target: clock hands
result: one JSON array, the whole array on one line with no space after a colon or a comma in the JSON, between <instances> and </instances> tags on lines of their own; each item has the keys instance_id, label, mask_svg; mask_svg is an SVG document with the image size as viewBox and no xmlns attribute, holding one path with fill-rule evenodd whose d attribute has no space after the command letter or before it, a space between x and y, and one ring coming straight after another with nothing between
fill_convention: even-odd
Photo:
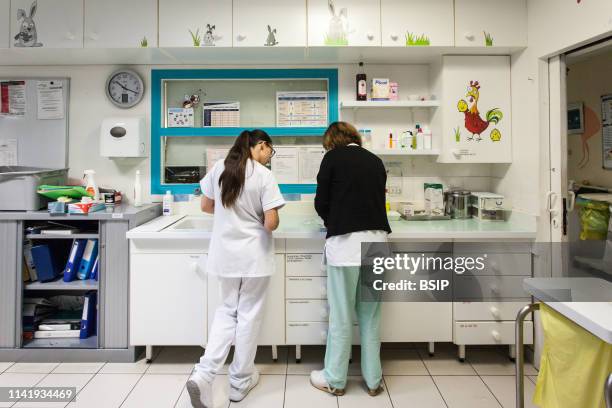
<instances>
[{"instance_id":1,"label":"clock hands","mask_svg":"<svg viewBox=\"0 0 612 408\"><path fill-rule=\"evenodd\" d=\"M131 89L130 89L123 85L119 82L115 80L111 81L114 83L115 83L124 89L124 90L129 91L135 94L138 92L136 91L135 91Z\"/></svg>"}]
</instances>

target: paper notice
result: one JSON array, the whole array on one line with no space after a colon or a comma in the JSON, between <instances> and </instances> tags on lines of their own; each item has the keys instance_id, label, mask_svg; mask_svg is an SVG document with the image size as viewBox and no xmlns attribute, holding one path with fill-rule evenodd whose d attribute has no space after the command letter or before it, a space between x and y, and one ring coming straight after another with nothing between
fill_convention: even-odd
<instances>
[{"instance_id":1,"label":"paper notice","mask_svg":"<svg viewBox=\"0 0 612 408\"><path fill-rule=\"evenodd\" d=\"M10 140L0 141L0 166L15 166L18 164L17 159L17 140L13 139L8 139Z\"/></svg>"},{"instance_id":2,"label":"paper notice","mask_svg":"<svg viewBox=\"0 0 612 408\"><path fill-rule=\"evenodd\" d=\"M0 83L0 114L10 116L24 116L26 112L26 98L25 81L5 81Z\"/></svg>"},{"instance_id":3,"label":"paper notice","mask_svg":"<svg viewBox=\"0 0 612 408\"><path fill-rule=\"evenodd\" d=\"M37 99L38 109L37 116L39 120L60 119L64 119L64 113L63 84L61 81L37 81Z\"/></svg>"},{"instance_id":4,"label":"paper notice","mask_svg":"<svg viewBox=\"0 0 612 408\"><path fill-rule=\"evenodd\" d=\"M271 168L279 184L295 184L299 183L298 160L298 149L295 147L275 147L276 153L271 161Z\"/></svg>"},{"instance_id":5,"label":"paper notice","mask_svg":"<svg viewBox=\"0 0 612 408\"><path fill-rule=\"evenodd\" d=\"M206 154L207 172L211 170L216 162L220 160L224 160L230 150L227 148L206 148Z\"/></svg>"},{"instance_id":6,"label":"paper notice","mask_svg":"<svg viewBox=\"0 0 612 408\"><path fill-rule=\"evenodd\" d=\"M299 150L299 182L302 184L316 184L316 179L325 150L321 147L306 147Z\"/></svg>"}]
</instances>

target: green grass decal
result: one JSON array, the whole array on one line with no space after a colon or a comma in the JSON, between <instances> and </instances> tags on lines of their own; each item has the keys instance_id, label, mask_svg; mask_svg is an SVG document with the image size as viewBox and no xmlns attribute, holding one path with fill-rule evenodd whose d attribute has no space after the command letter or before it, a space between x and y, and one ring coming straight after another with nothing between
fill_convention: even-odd
<instances>
[{"instance_id":1,"label":"green grass decal","mask_svg":"<svg viewBox=\"0 0 612 408\"><path fill-rule=\"evenodd\" d=\"M457 126L454 130L455 137L455 141L458 143L460 142L461 136L461 131L459 126Z\"/></svg>"},{"instance_id":2,"label":"green grass decal","mask_svg":"<svg viewBox=\"0 0 612 408\"><path fill-rule=\"evenodd\" d=\"M348 44L348 39L343 35L342 37L334 39L330 39L327 35L325 35L324 44L328 46L347 46Z\"/></svg>"},{"instance_id":3,"label":"green grass decal","mask_svg":"<svg viewBox=\"0 0 612 408\"><path fill-rule=\"evenodd\" d=\"M483 31L485 40L485 45L491 47L489 46L493 46L493 38L489 32Z\"/></svg>"},{"instance_id":4,"label":"green grass decal","mask_svg":"<svg viewBox=\"0 0 612 408\"><path fill-rule=\"evenodd\" d=\"M194 48L195 47L200 47L201 41L201 36L198 28L195 33L190 29L188 30L192 40Z\"/></svg>"},{"instance_id":5,"label":"green grass decal","mask_svg":"<svg viewBox=\"0 0 612 408\"><path fill-rule=\"evenodd\" d=\"M429 37L424 34L418 35L415 34L410 32L407 32L405 38L406 36L406 46L428 46L430 45L430 41Z\"/></svg>"},{"instance_id":6,"label":"green grass decal","mask_svg":"<svg viewBox=\"0 0 612 408\"><path fill-rule=\"evenodd\" d=\"M148 46L148 41L146 37L143 37L140 43L140 47L143 48L147 48Z\"/></svg>"}]
</instances>

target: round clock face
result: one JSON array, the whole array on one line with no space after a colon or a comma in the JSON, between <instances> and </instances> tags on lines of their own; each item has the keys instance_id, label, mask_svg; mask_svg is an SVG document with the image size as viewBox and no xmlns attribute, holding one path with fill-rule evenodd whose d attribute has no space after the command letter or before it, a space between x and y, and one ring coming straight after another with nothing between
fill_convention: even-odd
<instances>
[{"instance_id":1,"label":"round clock face","mask_svg":"<svg viewBox=\"0 0 612 408\"><path fill-rule=\"evenodd\" d=\"M121 70L114 73L108 78L106 86L106 93L111 102L117 106L123 108L129 108L137 104L142 98L144 94L144 85L142 80L138 74L132 71L126 70Z\"/></svg>"}]
</instances>

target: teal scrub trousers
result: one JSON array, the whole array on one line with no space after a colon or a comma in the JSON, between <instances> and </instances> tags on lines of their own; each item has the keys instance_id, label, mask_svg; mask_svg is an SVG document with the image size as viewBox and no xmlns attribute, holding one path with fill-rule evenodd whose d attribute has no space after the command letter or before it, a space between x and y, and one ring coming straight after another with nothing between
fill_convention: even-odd
<instances>
[{"instance_id":1,"label":"teal scrub trousers","mask_svg":"<svg viewBox=\"0 0 612 408\"><path fill-rule=\"evenodd\" d=\"M361 345L361 369L363 377L369 389L377 389L382 381L382 372L380 356L380 333L381 303L377 301L359 301L359 292L360 266L338 267L327 265L327 294L330 311L329 316L329 325L326 349L324 375L330 387L343 390L346 386L352 340L353 316L352 311L355 310L359 325Z\"/></svg>"}]
</instances>

